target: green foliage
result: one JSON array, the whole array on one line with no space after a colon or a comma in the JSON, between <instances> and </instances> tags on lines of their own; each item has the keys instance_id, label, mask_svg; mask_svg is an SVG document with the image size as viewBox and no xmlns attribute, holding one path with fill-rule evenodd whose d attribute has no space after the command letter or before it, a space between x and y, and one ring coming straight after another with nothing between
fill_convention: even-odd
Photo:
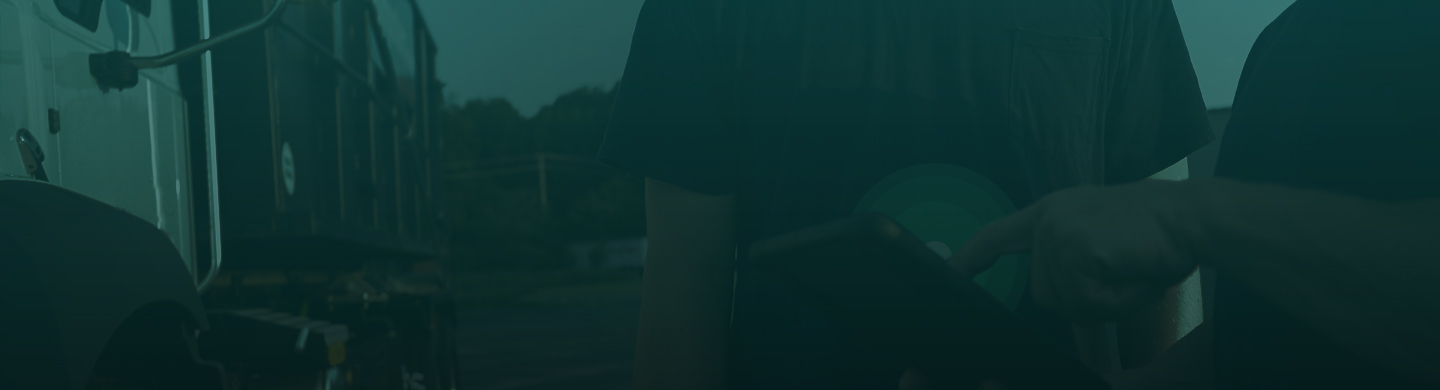
<instances>
[{"instance_id":1,"label":"green foliage","mask_svg":"<svg viewBox=\"0 0 1440 390\"><path fill-rule=\"evenodd\" d=\"M544 268L565 267L573 262L568 245L582 241L636 237L644 235L643 182L593 161L601 145L615 95L614 89L584 87L563 95L530 118L525 118L505 99L479 99L446 108L442 114L445 138L446 196L452 231L451 251L455 266L462 270ZM589 161L547 161L546 169L546 194L548 209L542 207L539 172L532 157L539 153L572 156Z\"/></svg>"},{"instance_id":2,"label":"green foliage","mask_svg":"<svg viewBox=\"0 0 1440 390\"><path fill-rule=\"evenodd\" d=\"M532 120L537 144L535 149L562 154L591 157L596 153L603 139L604 129L607 123L614 98L614 91L606 91L600 88L584 87L561 96L551 105L543 107Z\"/></svg>"},{"instance_id":3,"label":"green foliage","mask_svg":"<svg viewBox=\"0 0 1440 390\"><path fill-rule=\"evenodd\" d=\"M499 156L517 155L534 152L526 118L522 117L509 101L504 99L479 99L470 101L461 106L446 107L442 112L442 125L445 136L445 162L473 160Z\"/></svg>"}]
</instances>

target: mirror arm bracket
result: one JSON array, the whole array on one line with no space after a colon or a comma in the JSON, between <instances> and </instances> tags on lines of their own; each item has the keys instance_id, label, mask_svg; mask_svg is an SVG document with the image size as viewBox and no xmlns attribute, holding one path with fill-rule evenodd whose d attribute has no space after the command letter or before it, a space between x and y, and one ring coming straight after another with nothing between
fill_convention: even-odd
<instances>
[{"instance_id":1,"label":"mirror arm bracket","mask_svg":"<svg viewBox=\"0 0 1440 390\"><path fill-rule=\"evenodd\" d=\"M138 84L138 70L169 66L197 56L231 40L268 27L278 22L281 16L291 0L277 0L265 17L224 34L207 39L185 48L179 49L158 56L133 57L128 53L121 51L113 51L106 53L91 54L89 58L90 72L103 92L113 88L121 90L133 87Z\"/></svg>"}]
</instances>

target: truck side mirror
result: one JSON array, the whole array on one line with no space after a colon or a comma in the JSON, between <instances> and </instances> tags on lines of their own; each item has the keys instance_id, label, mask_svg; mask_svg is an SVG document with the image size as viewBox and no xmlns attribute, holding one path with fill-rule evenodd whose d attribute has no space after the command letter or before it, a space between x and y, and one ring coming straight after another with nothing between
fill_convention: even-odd
<instances>
[{"instance_id":1,"label":"truck side mirror","mask_svg":"<svg viewBox=\"0 0 1440 390\"><path fill-rule=\"evenodd\" d=\"M138 84L138 68L131 63L133 59L128 52L118 51L113 51L106 53L93 54L89 56L89 66L92 74L103 93L113 88L121 90L133 87Z\"/></svg>"},{"instance_id":2,"label":"truck side mirror","mask_svg":"<svg viewBox=\"0 0 1440 390\"><path fill-rule=\"evenodd\" d=\"M288 5L291 0L277 0L271 10L261 19L221 35L212 37L185 48L179 48L168 53L149 57L133 57L128 53L116 51L89 55L90 72L103 92L112 88L121 90L133 87L138 83L138 70L168 66L194 57L230 40L267 27L279 21L279 17ZM150 0L124 0L128 4L143 3L148 11ZM60 2L71 2L83 0L56 0ZM98 0L85 0L98 3ZM98 19L98 5L96 13Z\"/></svg>"}]
</instances>

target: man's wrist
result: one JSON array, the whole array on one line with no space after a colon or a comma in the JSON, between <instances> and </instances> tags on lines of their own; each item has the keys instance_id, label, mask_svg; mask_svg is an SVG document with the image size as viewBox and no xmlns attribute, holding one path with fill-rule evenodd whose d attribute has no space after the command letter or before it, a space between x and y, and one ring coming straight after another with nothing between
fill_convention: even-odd
<instances>
[{"instance_id":1,"label":"man's wrist","mask_svg":"<svg viewBox=\"0 0 1440 390\"><path fill-rule=\"evenodd\" d=\"M1228 257L1220 253L1225 237L1233 232L1237 213L1244 209L1238 202L1246 197L1247 185L1233 180L1214 178L1207 178L1187 181L1184 193L1187 200L1185 204L1186 211L1184 217L1190 221L1185 224L1184 238L1187 248L1198 264L1216 266L1215 262Z\"/></svg>"}]
</instances>

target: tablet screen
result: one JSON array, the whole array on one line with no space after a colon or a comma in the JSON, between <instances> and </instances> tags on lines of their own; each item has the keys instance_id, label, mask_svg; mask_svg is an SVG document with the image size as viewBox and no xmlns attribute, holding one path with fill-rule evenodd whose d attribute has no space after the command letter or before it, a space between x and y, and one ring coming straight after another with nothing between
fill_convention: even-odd
<instances>
[{"instance_id":1,"label":"tablet screen","mask_svg":"<svg viewBox=\"0 0 1440 390\"><path fill-rule=\"evenodd\" d=\"M943 257L949 257L953 250L959 250L983 225L1015 212L1014 204L1006 193L991 181L978 173L957 165L933 163L912 166L892 173L871 187L854 209L856 215L875 211L890 218L911 232L931 250ZM1024 255L1009 255L1001 258L989 269L974 277L974 282L1012 310L1018 305L1023 295L1027 275L1024 271L1029 257Z\"/></svg>"}]
</instances>

